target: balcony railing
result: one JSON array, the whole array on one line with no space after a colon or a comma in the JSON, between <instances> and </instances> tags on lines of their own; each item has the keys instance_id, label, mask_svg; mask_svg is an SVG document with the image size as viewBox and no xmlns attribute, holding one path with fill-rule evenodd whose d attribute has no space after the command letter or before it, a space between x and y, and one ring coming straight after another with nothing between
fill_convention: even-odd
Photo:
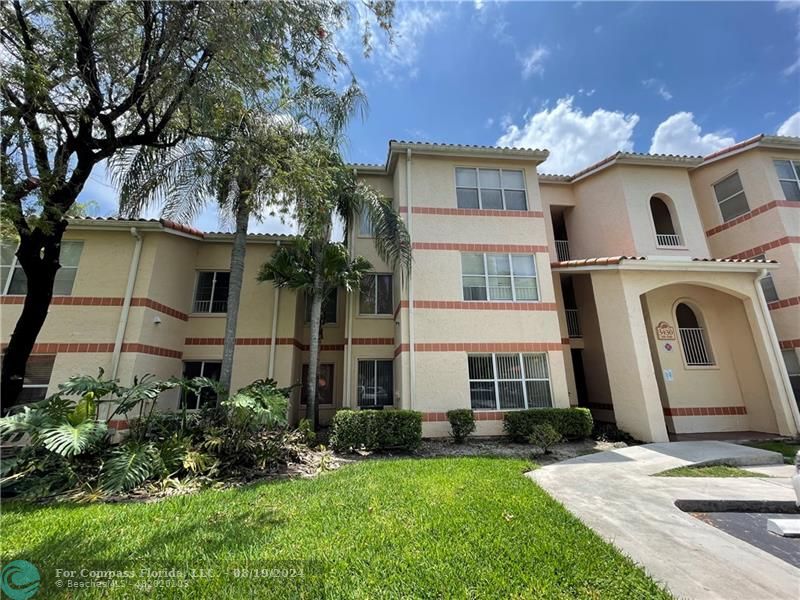
<instances>
[{"instance_id":1,"label":"balcony railing","mask_svg":"<svg viewBox=\"0 0 800 600\"><path fill-rule=\"evenodd\" d=\"M582 338L582 335L579 318L579 313L578 309L565 309L568 334L570 338Z\"/></svg>"},{"instance_id":2,"label":"balcony railing","mask_svg":"<svg viewBox=\"0 0 800 600\"><path fill-rule=\"evenodd\" d=\"M679 235L675 234L656 234L657 242L658 247L678 247L682 245L682 243Z\"/></svg>"},{"instance_id":3,"label":"balcony railing","mask_svg":"<svg viewBox=\"0 0 800 600\"><path fill-rule=\"evenodd\" d=\"M569 243L567 240L556 240L555 242L558 260L561 261L566 261L570 260Z\"/></svg>"},{"instance_id":4,"label":"balcony railing","mask_svg":"<svg viewBox=\"0 0 800 600\"><path fill-rule=\"evenodd\" d=\"M703 328L679 328L680 337L683 348L686 364L690 366L709 366L714 364L707 347Z\"/></svg>"}]
</instances>

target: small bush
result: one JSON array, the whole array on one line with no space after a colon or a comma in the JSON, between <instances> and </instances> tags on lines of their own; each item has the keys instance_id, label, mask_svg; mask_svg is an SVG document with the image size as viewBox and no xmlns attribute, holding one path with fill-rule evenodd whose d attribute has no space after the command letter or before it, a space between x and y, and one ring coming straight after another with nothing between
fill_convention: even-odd
<instances>
[{"instance_id":1,"label":"small bush","mask_svg":"<svg viewBox=\"0 0 800 600\"><path fill-rule=\"evenodd\" d=\"M533 431L533 426L548 422L564 438L571 440L585 439L592 434L593 422L590 411L584 408L543 408L509 412L504 415L504 430L513 441L525 443Z\"/></svg>"},{"instance_id":2,"label":"small bush","mask_svg":"<svg viewBox=\"0 0 800 600\"><path fill-rule=\"evenodd\" d=\"M634 437L625 431L618 428L616 424L603 422L595 422L592 434L592 438L598 441L615 443L618 442L623 442L629 444L637 443Z\"/></svg>"},{"instance_id":3,"label":"small bush","mask_svg":"<svg viewBox=\"0 0 800 600\"><path fill-rule=\"evenodd\" d=\"M451 426L451 434L457 444L463 443L468 436L476 430L474 412L470 409L456 409L451 410L446 413Z\"/></svg>"},{"instance_id":4,"label":"small bush","mask_svg":"<svg viewBox=\"0 0 800 600\"><path fill-rule=\"evenodd\" d=\"M544 422L540 424L534 425L528 439L529 443L541 450L541 454L548 454L551 446L559 442L563 439L561 433L554 428L552 424Z\"/></svg>"},{"instance_id":5,"label":"small bush","mask_svg":"<svg viewBox=\"0 0 800 600\"><path fill-rule=\"evenodd\" d=\"M350 410L346 409L336 412L331 424L330 444L336 451L347 451L355 449L376 450L387 450L391 449L410 450L416 449L421 444L422 426L421 428L422 416L420 412L405 410Z\"/></svg>"}]
</instances>

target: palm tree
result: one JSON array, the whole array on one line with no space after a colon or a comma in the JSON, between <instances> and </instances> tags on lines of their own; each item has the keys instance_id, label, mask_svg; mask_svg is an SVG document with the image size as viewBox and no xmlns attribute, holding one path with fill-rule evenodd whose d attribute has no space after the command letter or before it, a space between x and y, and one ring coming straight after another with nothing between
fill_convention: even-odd
<instances>
[{"instance_id":1,"label":"palm tree","mask_svg":"<svg viewBox=\"0 0 800 600\"><path fill-rule=\"evenodd\" d=\"M263 281L272 280L276 286L305 291L311 302L308 378L306 382L307 416L315 432L317 427L317 385L323 302L338 287L344 287L348 293L359 289L362 277L372 265L360 256L350 260L345 246L331 241L334 216L344 221L346 233L351 231L350 225L360 215L370 218L373 228L374 243L379 256L393 267L410 270L412 258L410 238L404 222L388 200L380 196L374 189L359 181L337 152L331 149L318 148L315 153L319 156L316 175L312 180L313 185L296 189L295 214L301 229L301 237L294 246L280 249L262 268L258 278Z\"/></svg>"}]
</instances>

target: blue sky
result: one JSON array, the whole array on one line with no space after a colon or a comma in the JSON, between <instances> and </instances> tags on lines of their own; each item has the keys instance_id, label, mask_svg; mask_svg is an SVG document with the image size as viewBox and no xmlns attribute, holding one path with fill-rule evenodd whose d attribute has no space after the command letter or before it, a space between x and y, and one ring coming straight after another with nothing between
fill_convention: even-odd
<instances>
[{"instance_id":1,"label":"blue sky","mask_svg":"<svg viewBox=\"0 0 800 600\"><path fill-rule=\"evenodd\" d=\"M393 46L377 34L371 56L365 59L358 50L356 27L340 36L340 43L349 56L354 73L368 95L369 109L366 119L353 120L345 154L353 162L385 162L388 139L548 148L552 154L540 171L569 174L617 150L693 154L705 154L761 132L800 135L800 2L626 3L596 2L483 2L398 2ZM98 201L98 215L113 212L114 194L101 168L96 170L80 199ZM212 209L194 223L203 229L219 229L219 218ZM271 221L253 225L258 230L286 231L291 226Z\"/></svg>"}]
</instances>

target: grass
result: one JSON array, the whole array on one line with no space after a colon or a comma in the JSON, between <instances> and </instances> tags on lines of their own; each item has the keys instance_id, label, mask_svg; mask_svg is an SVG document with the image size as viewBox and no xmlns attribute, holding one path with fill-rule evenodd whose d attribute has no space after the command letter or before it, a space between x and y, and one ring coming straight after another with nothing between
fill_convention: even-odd
<instances>
[{"instance_id":1,"label":"grass","mask_svg":"<svg viewBox=\"0 0 800 600\"><path fill-rule=\"evenodd\" d=\"M736 467L724 465L713 465L715 466L685 467L679 467L671 469L655 474L655 476L666 477L767 477L767 475L750 471Z\"/></svg>"},{"instance_id":2,"label":"grass","mask_svg":"<svg viewBox=\"0 0 800 600\"><path fill-rule=\"evenodd\" d=\"M186 579L186 587L161 587L150 592L159 598L242 598L246 597L339 598L539 598L543 599L602 598L670 598L645 573L586 527L522 473L532 466L522 459L470 458L365 461L310 480L281 481L225 491L209 491L153 503L39 506L4 501L0 524L3 533L2 560L25 559L38 566L43 575L39 597L54 597L53 572L55 568L158 569L174 566L212 569L217 576ZM304 568L305 577L235 577L235 568L266 569L278 566ZM91 589L81 592L80 598L127 597L122 591ZM137 585L147 580L139 577L132 580Z\"/></svg>"},{"instance_id":3,"label":"grass","mask_svg":"<svg viewBox=\"0 0 800 600\"><path fill-rule=\"evenodd\" d=\"M797 452L800 451L800 443L781 441L763 441L761 442L752 442L745 444L748 446L776 452L781 453L784 457L784 463L793 464Z\"/></svg>"}]
</instances>

